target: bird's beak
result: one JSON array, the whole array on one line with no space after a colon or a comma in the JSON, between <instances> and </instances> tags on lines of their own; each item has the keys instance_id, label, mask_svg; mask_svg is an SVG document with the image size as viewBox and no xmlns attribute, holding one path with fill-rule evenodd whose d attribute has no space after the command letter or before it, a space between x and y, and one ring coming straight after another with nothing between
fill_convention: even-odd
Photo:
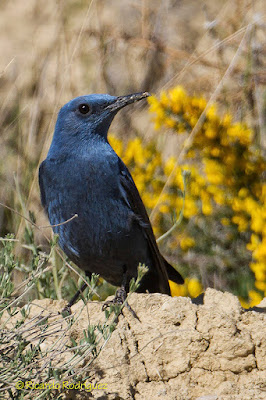
<instances>
[{"instance_id":1,"label":"bird's beak","mask_svg":"<svg viewBox=\"0 0 266 400\"><path fill-rule=\"evenodd\" d=\"M106 107L106 109L108 109L111 111L117 111L126 106L132 103L136 102L145 98L149 97L151 95L147 92L142 92L140 93L136 93L124 96L121 96L117 97L115 101L111 104Z\"/></svg>"}]
</instances>

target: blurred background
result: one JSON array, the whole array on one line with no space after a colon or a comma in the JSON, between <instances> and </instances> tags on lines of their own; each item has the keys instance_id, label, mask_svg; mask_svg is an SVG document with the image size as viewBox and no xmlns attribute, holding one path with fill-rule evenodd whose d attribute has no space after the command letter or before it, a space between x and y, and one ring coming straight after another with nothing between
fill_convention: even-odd
<instances>
[{"instance_id":1,"label":"blurred background","mask_svg":"<svg viewBox=\"0 0 266 400\"><path fill-rule=\"evenodd\" d=\"M13 233L11 248L2 240L1 266L5 266L7 255L12 250L12 272L19 271L21 281L39 267L44 258L47 273L39 274L34 296L40 297L69 298L76 285L68 277L68 266L54 252L49 241L52 233L50 228L37 228L49 225L40 203L38 180L38 165L45 157L51 141L57 114L61 106L75 96L92 93L105 93L120 95L143 91L150 91L154 96L149 104L137 104L120 112L111 127L111 143L130 168L151 217L157 237L168 231L180 215L184 217L175 230L159 243L162 251L187 280L182 287L171 285L173 294L195 297L208 286L230 291L238 295L244 306L256 305L266 295L266 189L265 184L266 106L265 37L266 30L264 0L123 0L67 0L27 0L27 2L2 0L0 4L0 88L1 94L0 117L0 237ZM102 298L112 291L101 281ZM190 177L182 178L183 169L190 171ZM186 191L184 200L184 182Z\"/></svg>"}]
</instances>

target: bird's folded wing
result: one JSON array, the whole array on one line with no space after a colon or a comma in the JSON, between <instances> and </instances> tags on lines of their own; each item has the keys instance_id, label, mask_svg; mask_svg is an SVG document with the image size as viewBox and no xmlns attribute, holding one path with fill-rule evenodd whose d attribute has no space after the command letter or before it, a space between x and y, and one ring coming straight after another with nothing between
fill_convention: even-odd
<instances>
[{"instance_id":1,"label":"bird's folded wing","mask_svg":"<svg viewBox=\"0 0 266 400\"><path fill-rule=\"evenodd\" d=\"M165 262L159 251L153 231L150 222L147 212L131 175L124 163L119 159L120 177L120 181L124 192L124 196L125 200L135 215L136 220L138 221L149 244L153 261L156 267L158 274L161 279L161 283L165 282L165 285L168 285L168 276L166 271Z\"/></svg>"}]
</instances>

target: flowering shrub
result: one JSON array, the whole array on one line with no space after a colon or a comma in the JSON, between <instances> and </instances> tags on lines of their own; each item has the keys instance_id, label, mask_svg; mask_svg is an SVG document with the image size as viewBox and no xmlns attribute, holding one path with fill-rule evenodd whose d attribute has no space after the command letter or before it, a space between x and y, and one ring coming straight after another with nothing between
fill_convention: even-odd
<instances>
[{"instance_id":1,"label":"flowering shrub","mask_svg":"<svg viewBox=\"0 0 266 400\"><path fill-rule=\"evenodd\" d=\"M182 193L183 187L182 170L190 170L189 188L186 195L183 213L183 221L178 230L167 238L166 249L174 260L178 260L178 269L189 277L182 287L171 283L172 294L196 296L203 290L198 279L201 278L204 286L213 286L219 289L230 290L239 295L243 305L248 307L257 304L266 294L266 185L262 180L266 165L266 161L255 141L254 132L243 123L233 121L229 112L220 117L214 104L207 109L204 120L191 145L181 165L176 166L176 159L172 157L164 161L155 141L145 145L140 138L130 140L125 147L119 139L111 138L111 143L130 169L147 209L152 210L156 204L167 179L173 171L173 177L160 198L160 204L153 225L157 236L169 229L178 212L182 209L183 199ZM149 98L150 110L154 115L155 128L170 128L176 135L188 135L195 126L207 104L205 99L188 95L181 86L160 94L160 98L153 97Z\"/></svg>"}]
</instances>

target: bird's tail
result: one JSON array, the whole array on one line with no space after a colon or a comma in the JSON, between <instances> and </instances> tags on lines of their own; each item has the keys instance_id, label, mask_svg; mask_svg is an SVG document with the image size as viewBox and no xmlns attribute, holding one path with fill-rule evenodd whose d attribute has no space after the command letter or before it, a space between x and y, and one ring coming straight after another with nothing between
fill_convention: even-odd
<instances>
[{"instance_id":1,"label":"bird's tail","mask_svg":"<svg viewBox=\"0 0 266 400\"><path fill-rule=\"evenodd\" d=\"M178 284L183 284L184 282L184 280L181 275L177 272L175 268L171 265L164 259L165 265L167 272L169 280L170 280Z\"/></svg>"}]
</instances>

